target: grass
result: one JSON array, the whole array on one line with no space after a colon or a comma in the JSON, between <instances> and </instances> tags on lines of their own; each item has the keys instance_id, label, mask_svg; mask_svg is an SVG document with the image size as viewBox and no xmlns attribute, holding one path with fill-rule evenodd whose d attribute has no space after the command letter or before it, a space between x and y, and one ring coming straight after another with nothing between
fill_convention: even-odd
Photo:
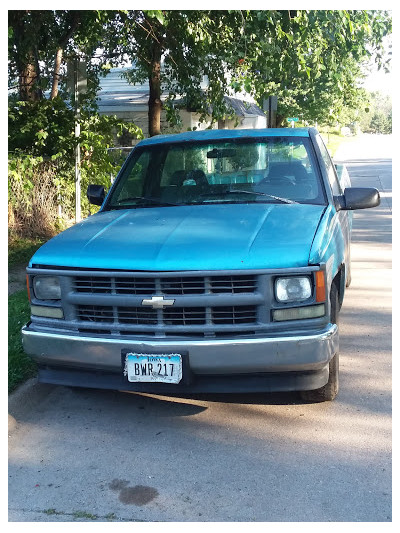
<instances>
[{"instance_id":1,"label":"grass","mask_svg":"<svg viewBox=\"0 0 400 533\"><path fill-rule=\"evenodd\" d=\"M30 320L30 308L26 290L22 290L9 296L8 317L8 339L9 343L8 348L8 393L12 392L16 387L27 379L35 375L37 370L36 364L23 352L21 337L21 327Z\"/></svg>"},{"instance_id":2,"label":"grass","mask_svg":"<svg viewBox=\"0 0 400 533\"><path fill-rule=\"evenodd\" d=\"M327 132L321 131L321 135L332 157L334 157L337 150L341 144L345 143L352 142L357 139L357 136L343 136L336 133Z\"/></svg>"},{"instance_id":3,"label":"grass","mask_svg":"<svg viewBox=\"0 0 400 533\"><path fill-rule=\"evenodd\" d=\"M71 513L60 511L58 511L54 508L48 508L50 509L45 509L41 511L44 514L50 516L58 515L65 516L69 516L73 518L73 521L80 520L85 520L99 521L97 520L106 521L114 521L119 520L114 512L109 513L104 516L95 515L95 514L84 511L75 511Z\"/></svg>"},{"instance_id":4,"label":"grass","mask_svg":"<svg viewBox=\"0 0 400 533\"><path fill-rule=\"evenodd\" d=\"M97 520L98 516L84 511L75 511L73 514L74 518L80 519L78 518L84 518L92 520Z\"/></svg>"},{"instance_id":5,"label":"grass","mask_svg":"<svg viewBox=\"0 0 400 533\"><path fill-rule=\"evenodd\" d=\"M36 238L25 238L14 236L9 236L8 247L8 268L12 267L16 265L24 264L28 264L32 256L36 251L45 241L44 239Z\"/></svg>"}]
</instances>

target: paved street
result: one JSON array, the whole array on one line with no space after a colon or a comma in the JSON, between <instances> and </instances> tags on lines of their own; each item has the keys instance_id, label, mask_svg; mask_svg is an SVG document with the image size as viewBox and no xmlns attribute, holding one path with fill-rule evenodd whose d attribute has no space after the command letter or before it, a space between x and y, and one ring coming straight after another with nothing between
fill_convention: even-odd
<instances>
[{"instance_id":1,"label":"paved street","mask_svg":"<svg viewBox=\"0 0 400 533\"><path fill-rule=\"evenodd\" d=\"M382 193L381 207L355 213L352 253L352 283L346 294L341 314L341 379L339 395L333 403L303 404L295 394L219 395L180 398L106 391L76 389L38 384L33 379L11 397L9 411L9 521L53 522L68 521L149 521L340 522L391 522L391 147L387 147L390 136L364 136L338 150L336 160L347 161L353 186L376 186Z\"/></svg>"}]
</instances>

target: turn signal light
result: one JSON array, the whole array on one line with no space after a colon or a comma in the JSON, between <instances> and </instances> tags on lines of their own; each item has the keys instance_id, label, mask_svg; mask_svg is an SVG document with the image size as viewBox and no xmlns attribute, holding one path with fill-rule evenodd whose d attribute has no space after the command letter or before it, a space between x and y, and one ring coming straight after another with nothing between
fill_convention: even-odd
<instances>
[{"instance_id":1,"label":"turn signal light","mask_svg":"<svg viewBox=\"0 0 400 533\"><path fill-rule=\"evenodd\" d=\"M325 276L324 271L320 270L315 273L316 295L316 302L324 302L326 299L326 295Z\"/></svg>"}]
</instances>

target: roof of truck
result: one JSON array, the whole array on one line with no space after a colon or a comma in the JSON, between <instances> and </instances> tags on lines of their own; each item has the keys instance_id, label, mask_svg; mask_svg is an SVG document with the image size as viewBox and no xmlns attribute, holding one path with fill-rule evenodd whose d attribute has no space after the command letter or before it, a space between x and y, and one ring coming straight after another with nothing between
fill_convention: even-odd
<instances>
[{"instance_id":1,"label":"roof of truck","mask_svg":"<svg viewBox=\"0 0 400 533\"><path fill-rule=\"evenodd\" d=\"M277 137L285 136L286 137L309 137L311 128L270 128L266 129L210 129L198 131L190 131L177 134L159 135L148 138L141 141L137 146L156 144L162 143L200 141L242 138Z\"/></svg>"}]
</instances>

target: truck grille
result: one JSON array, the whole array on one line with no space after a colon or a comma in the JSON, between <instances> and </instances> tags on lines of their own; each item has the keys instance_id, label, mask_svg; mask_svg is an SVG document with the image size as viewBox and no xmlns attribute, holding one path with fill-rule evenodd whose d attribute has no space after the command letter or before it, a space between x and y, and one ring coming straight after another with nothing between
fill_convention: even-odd
<instances>
[{"instance_id":1,"label":"truck grille","mask_svg":"<svg viewBox=\"0 0 400 533\"><path fill-rule=\"evenodd\" d=\"M181 326L201 325L210 324L216 325L221 324L237 325L238 324L255 324L257 320L257 306L195 307L168 308L159 311L152 309L147 309L140 307L119 307L87 305L77 305L77 319L83 322L100 323L115 323L133 325Z\"/></svg>"},{"instance_id":2,"label":"truck grille","mask_svg":"<svg viewBox=\"0 0 400 533\"><path fill-rule=\"evenodd\" d=\"M95 277L83 276L75 277L73 281L73 290L80 293L99 294L150 295L156 293L166 295L213 294L222 293L226 294L251 293L255 292L256 288L256 276L252 275L239 275L237 276L182 277L163 277L157 278L135 277Z\"/></svg>"},{"instance_id":3,"label":"truck grille","mask_svg":"<svg viewBox=\"0 0 400 533\"><path fill-rule=\"evenodd\" d=\"M259 291L259 276L248 273L203 276L189 273L109 273L105 271L80 273L71 278L68 287L71 300L69 309L74 325L80 332L96 332L100 334L166 336L181 335L212 336L235 333L251 334L260 327L259 307L264 301ZM174 304L159 308L141 304L144 299L150 299L154 296L162 296L166 300L174 300Z\"/></svg>"}]
</instances>

